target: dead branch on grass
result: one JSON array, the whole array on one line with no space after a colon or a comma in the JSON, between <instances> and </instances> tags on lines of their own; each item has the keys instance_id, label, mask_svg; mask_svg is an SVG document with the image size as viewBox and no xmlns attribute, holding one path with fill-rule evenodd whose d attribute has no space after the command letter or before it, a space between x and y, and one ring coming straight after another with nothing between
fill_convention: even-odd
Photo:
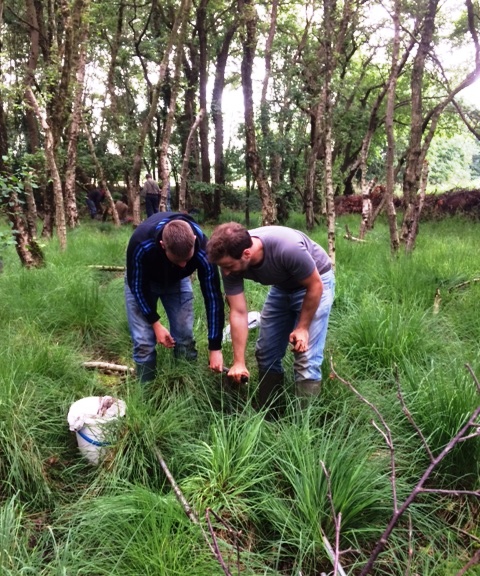
<instances>
[{"instance_id":1,"label":"dead branch on grass","mask_svg":"<svg viewBox=\"0 0 480 576\"><path fill-rule=\"evenodd\" d=\"M83 366L88 369L96 369L101 371L107 374L135 374L135 369L125 365L121 365L107 362L99 361L86 361L88 362L83 362Z\"/></svg>"},{"instance_id":2,"label":"dead branch on grass","mask_svg":"<svg viewBox=\"0 0 480 576\"><path fill-rule=\"evenodd\" d=\"M232 576L224 561L218 546L218 543L209 519L208 508L206 513L208 525L213 538L214 544L210 542L208 535L201 524L197 515L186 499L164 459L159 447L155 447L154 451L158 461L172 488L178 501L182 506L186 514L193 524L197 525L200 529L203 537L210 550L215 558L219 563L226 576ZM238 535L240 534L229 527L229 533ZM226 523L222 520L212 511L216 518L226 526Z\"/></svg>"},{"instance_id":3,"label":"dead branch on grass","mask_svg":"<svg viewBox=\"0 0 480 576\"><path fill-rule=\"evenodd\" d=\"M480 563L480 549L478 549L474 554L472 558L457 572L455 576L463 576L471 567Z\"/></svg>"},{"instance_id":4,"label":"dead branch on grass","mask_svg":"<svg viewBox=\"0 0 480 576\"><path fill-rule=\"evenodd\" d=\"M451 292L454 290L460 289L471 284L478 282L480 282L480 278L472 278L471 280L465 281L449 288L448 291Z\"/></svg>"},{"instance_id":5,"label":"dead branch on grass","mask_svg":"<svg viewBox=\"0 0 480 576\"><path fill-rule=\"evenodd\" d=\"M218 522L220 522L226 529L228 533L233 539L237 557L237 570L240 575L240 554L239 537L241 536L241 532L235 531L228 522L224 520L211 509L207 507L206 512L206 518L209 529L214 545L216 556L226 575L230 575L231 574L224 560L220 551L216 535L210 519L210 513L212 513Z\"/></svg>"},{"instance_id":6,"label":"dead branch on grass","mask_svg":"<svg viewBox=\"0 0 480 576\"><path fill-rule=\"evenodd\" d=\"M433 314L438 314L440 310L441 300L442 300L440 290L438 287L435 292L434 302L433 307Z\"/></svg>"},{"instance_id":7,"label":"dead branch on grass","mask_svg":"<svg viewBox=\"0 0 480 576\"><path fill-rule=\"evenodd\" d=\"M393 441L390 428L376 406L359 393L352 384L338 375L334 369L333 364L333 359L330 357L331 370L331 374L350 389L363 402L369 406L381 422L384 429L382 432L374 421L371 423L381 432L390 451L391 473L391 480L394 508L395 512L397 509L396 478L396 472Z\"/></svg>"},{"instance_id":8,"label":"dead branch on grass","mask_svg":"<svg viewBox=\"0 0 480 576\"><path fill-rule=\"evenodd\" d=\"M331 480L330 475L323 461L320 461L323 470L327 481L327 495L330 503L335 529L335 549L333 549L324 531L321 528L322 538L328 554L333 564L334 568L333 576L337 576L338 573L342 576L347 576L339 562L340 548L341 513L341 512L337 515L335 511L331 487Z\"/></svg>"},{"instance_id":9,"label":"dead branch on grass","mask_svg":"<svg viewBox=\"0 0 480 576\"><path fill-rule=\"evenodd\" d=\"M125 266L120 266L100 265L90 265L87 267L94 269L105 271L120 272L122 272L126 270Z\"/></svg>"},{"instance_id":10,"label":"dead branch on grass","mask_svg":"<svg viewBox=\"0 0 480 576\"><path fill-rule=\"evenodd\" d=\"M418 482L398 509L394 502L394 511L386 528L376 544L367 562L359 574L359 576L365 576L370 573L379 555L384 549L393 530L403 515L419 494L424 493L433 493L454 495L459 494L464 494L476 496L480 496L479 491L463 491L432 489L423 488L425 484L438 464L445 458L458 443L473 436L480 436L480 429L477 421L480 415L480 405L473 412L467 421L450 440L436 457L433 458ZM333 367L333 362L331 357L331 372L333 376L343 383L374 411L381 420L385 428L385 433L381 433L385 439L393 457L393 444L389 435L389 429L376 407L358 392L351 383L339 377L336 373ZM471 367L467 364L466 366L473 378L478 390L480 391L480 384ZM476 432L470 435L466 434L471 427L476 427ZM414 425L415 430L418 432L418 426ZM393 482L396 477L392 474ZM422 442L426 443L422 435Z\"/></svg>"},{"instance_id":11,"label":"dead branch on grass","mask_svg":"<svg viewBox=\"0 0 480 576\"><path fill-rule=\"evenodd\" d=\"M348 240L357 242L364 243L366 242L366 240L353 236L350 230L349 229L348 225L345 225L346 235L345 233L344 238Z\"/></svg>"}]
</instances>

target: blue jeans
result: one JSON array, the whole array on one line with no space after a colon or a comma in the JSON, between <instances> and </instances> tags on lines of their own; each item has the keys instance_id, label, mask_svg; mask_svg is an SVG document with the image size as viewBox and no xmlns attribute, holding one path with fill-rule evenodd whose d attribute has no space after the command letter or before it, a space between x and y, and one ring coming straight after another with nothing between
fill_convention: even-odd
<instances>
[{"instance_id":1,"label":"blue jeans","mask_svg":"<svg viewBox=\"0 0 480 576\"><path fill-rule=\"evenodd\" d=\"M297 323L306 289L290 292L286 292L273 285L269 292L261 314L260 332L255 351L259 370L263 372L272 372L283 373L282 361L289 343L288 338ZM333 271L329 271L322 275L323 291L321 301L310 326L308 350L304 353L295 353L294 358L294 373L296 382L307 380L320 381L322 377L321 371L329 317L334 298L335 278Z\"/></svg>"},{"instance_id":2,"label":"blue jeans","mask_svg":"<svg viewBox=\"0 0 480 576\"><path fill-rule=\"evenodd\" d=\"M156 194L146 194L145 197L145 205L147 216L148 217L154 214L159 212L159 210L160 196Z\"/></svg>"},{"instance_id":3,"label":"blue jeans","mask_svg":"<svg viewBox=\"0 0 480 576\"><path fill-rule=\"evenodd\" d=\"M175 356L184 356L190 359L196 358L195 342L193 336L193 324L194 320L193 309L193 293L190 278L188 277L175 284L166 288L152 284L150 288L156 298L162 301L169 323L169 330L176 343L174 350ZM145 318L141 312L135 299L127 283L125 283L125 297L128 323L133 343L133 360L139 364L156 363L156 338L152 326Z\"/></svg>"}]
</instances>

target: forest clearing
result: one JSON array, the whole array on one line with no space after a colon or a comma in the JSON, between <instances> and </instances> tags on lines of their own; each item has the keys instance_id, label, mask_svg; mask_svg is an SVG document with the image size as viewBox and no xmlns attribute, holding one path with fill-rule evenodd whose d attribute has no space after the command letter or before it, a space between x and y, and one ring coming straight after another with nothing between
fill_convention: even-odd
<instances>
[{"instance_id":1,"label":"forest clearing","mask_svg":"<svg viewBox=\"0 0 480 576\"><path fill-rule=\"evenodd\" d=\"M480 348L480 233L480 97L480 8L477 0L366 1L172 0L144 2L69 0L0 0L0 423L0 576L247 576L480 576ZM262 380L254 362L258 325L248 332L247 355L250 378L239 386L208 368L207 316L201 302L206 275L192 275L195 309L196 362L185 362L161 346L144 385L134 364L124 293L127 244L148 213L172 209L195 218L209 235L217 224L234 221L250 228L284 224L306 233L326 250L327 270L336 283L319 396L305 407L295 398L292 353L286 355L286 411L275 421L256 402ZM89 397L99 398L104 416L113 405L125 407L125 415L112 421L89 463L81 449L80 432L66 420L74 403ZM261 311L267 288L254 284L246 292L249 311ZM233 367L232 343L224 339L224 365Z\"/></svg>"},{"instance_id":2,"label":"forest clearing","mask_svg":"<svg viewBox=\"0 0 480 576\"><path fill-rule=\"evenodd\" d=\"M84 363L95 360L130 366L131 344L124 310L122 270L130 228L94 221L69 232L68 250L59 252L56 239L44 243L47 266L29 271L20 265L13 246L3 250L4 268L0 278L3 358L0 368L1 439L0 443L2 574L33 573L39 575L72 574L137 576L141 574L232 575L406 574L437 575L478 574L479 446L478 434L480 320L476 312L479 294L478 222L456 217L425 222L414 254L391 257L386 224L381 217L363 244L338 236L336 296L331 318L321 395L307 410L301 410L291 394L286 416L273 423L252 404L258 382L253 357L256 329L249 338L250 382L239 390L207 369L204 311L199 303L195 329L200 353L196 364L175 360L167 349L160 350L158 379L143 388L131 373L109 374L85 368ZM98 466L91 466L80 453L66 415L74 400L96 395L123 398L127 407L114 436L114 443ZM158 460L163 459L199 523L191 522ZM266 291L253 284L247 292L250 310L260 310ZM392 525L382 552L368 565L387 526ZM355 227L359 216L342 216L338 228ZM320 226L311 235L324 244L325 232ZM231 362L231 347L224 343L225 363ZM99 271L101 264L119 267L118 271ZM473 414L474 420L452 443ZM291 356L285 366L291 378ZM302 226L299 217L288 225Z\"/></svg>"}]
</instances>

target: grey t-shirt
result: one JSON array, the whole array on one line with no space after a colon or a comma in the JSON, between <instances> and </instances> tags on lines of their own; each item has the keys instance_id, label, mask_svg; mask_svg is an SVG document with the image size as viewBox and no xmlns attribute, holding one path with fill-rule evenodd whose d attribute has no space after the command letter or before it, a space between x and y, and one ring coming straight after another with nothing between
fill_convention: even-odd
<instances>
[{"instance_id":1,"label":"grey t-shirt","mask_svg":"<svg viewBox=\"0 0 480 576\"><path fill-rule=\"evenodd\" d=\"M264 260L256 266L250 266L246 271L239 273L232 273L227 276L223 276L223 284L226 295L236 295L243 292L243 282L244 278L253 280L265 285L274 285L286 291L291 292L302 287L300 283L313 273L315 266L319 272L325 271L331 263L329 256L324 249L300 231L280 226L268 226L249 230L250 236L259 238L262 242L264 250Z\"/></svg>"}]
</instances>

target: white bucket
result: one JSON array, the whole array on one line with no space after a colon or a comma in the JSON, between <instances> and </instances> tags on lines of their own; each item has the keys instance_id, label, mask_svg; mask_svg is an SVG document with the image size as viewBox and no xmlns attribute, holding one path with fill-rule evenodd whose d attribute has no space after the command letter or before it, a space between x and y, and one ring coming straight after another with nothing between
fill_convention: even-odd
<instances>
[{"instance_id":1,"label":"white bucket","mask_svg":"<svg viewBox=\"0 0 480 576\"><path fill-rule=\"evenodd\" d=\"M75 431L79 449L83 456L93 465L98 465L105 455L107 447L111 446L112 432L110 424L115 420L125 415L126 405L124 401L110 396L94 396L82 398L71 405L67 418L69 425L71 431Z\"/></svg>"}]
</instances>

